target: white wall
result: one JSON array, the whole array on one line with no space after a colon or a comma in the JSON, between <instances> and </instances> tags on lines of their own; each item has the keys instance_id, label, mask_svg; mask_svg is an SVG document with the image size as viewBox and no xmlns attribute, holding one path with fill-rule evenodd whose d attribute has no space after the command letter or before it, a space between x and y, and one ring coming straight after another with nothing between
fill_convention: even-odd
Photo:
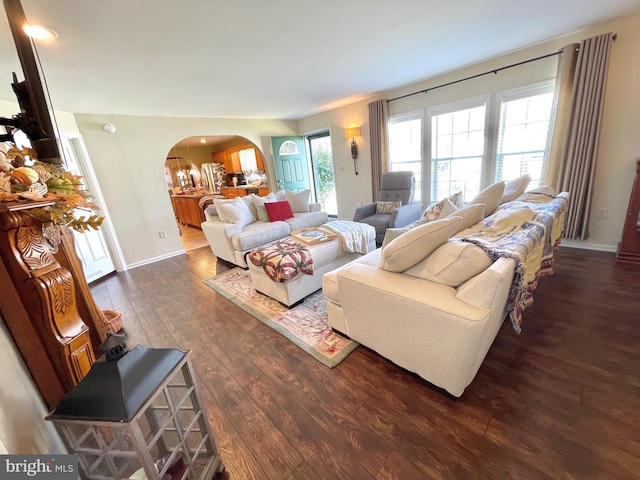
<instances>
[{"instance_id":1,"label":"white wall","mask_svg":"<svg viewBox=\"0 0 640 480\"><path fill-rule=\"evenodd\" d=\"M598 163L590 223L590 238L585 241L564 241L566 245L615 251L621 236L635 170L635 159L640 156L640 136L637 132L640 113L640 28L640 13L619 20L496 58L411 85L384 92L375 98L312 116L298 121L299 132L304 133L331 126L338 191L339 216L348 218L353 215L357 202L371 201L369 138L368 133L368 103L379 98L393 98L439 85L557 51L566 44L611 31L619 34L611 53L603 125L598 153ZM426 109L430 106L546 80L555 77L557 56L461 83L389 103L389 110L391 115L422 109L426 113ZM361 175L355 176L348 165L350 161L348 143L344 136L343 129L354 124L362 125L362 138L359 142ZM595 220L595 211L609 209L608 219Z\"/></svg>"},{"instance_id":2,"label":"white wall","mask_svg":"<svg viewBox=\"0 0 640 480\"><path fill-rule=\"evenodd\" d=\"M296 124L292 121L151 117L101 115L76 115L77 124L85 143L113 223L127 266L135 266L183 252L164 178L164 166L166 157L175 143L187 137L218 135L241 135L257 145L262 151L269 166L273 165L270 141L271 136L296 134ZM113 123L118 130L113 134L105 133L101 128L103 123ZM159 231L167 232L167 238L159 239ZM269 178L275 182L273 173L269 171Z\"/></svg>"},{"instance_id":3,"label":"white wall","mask_svg":"<svg viewBox=\"0 0 640 480\"><path fill-rule=\"evenodd\" d=\"M0 317L0 376L0 435L0 446L4 446L7 452L13 454L19 454L68 453L51 422L45 421L44 417L48 413L29 372L1 316Z\"/></svg>"}]
</instances>

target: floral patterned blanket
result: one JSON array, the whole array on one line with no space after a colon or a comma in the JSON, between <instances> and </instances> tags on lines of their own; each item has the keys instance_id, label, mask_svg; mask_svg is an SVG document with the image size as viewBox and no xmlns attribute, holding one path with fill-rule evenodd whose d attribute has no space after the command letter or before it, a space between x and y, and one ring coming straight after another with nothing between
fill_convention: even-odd
<instances>
[{"instance_id":1,"label":"floral patterned blanket","mask_svg":"<svg viewBox=\"0 0 640 480\"><path fill-rule=\"evenodd\" d=\"M248 259L254 266L262 266L266 275L275 282L282 283L292 279L301 273L313 275L313 260L309 251L305 246L291 239L283 239L270 245L253 250L248 255Z\"/></svg>"}]
</instances>

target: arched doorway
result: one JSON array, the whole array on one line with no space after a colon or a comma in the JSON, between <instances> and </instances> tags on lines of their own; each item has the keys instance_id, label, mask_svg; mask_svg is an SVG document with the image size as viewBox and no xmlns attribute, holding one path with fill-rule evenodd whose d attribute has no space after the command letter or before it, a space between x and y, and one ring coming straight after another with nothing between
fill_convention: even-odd
<instances>
[{"instance_id":1,"label":"arched doorway","mask_svg":"<svg viewBox=\"0 0 640 480\"><path fill-rule=\"evenodd\" d=\"M180 230L183 247L186 251L209 246L199 225L204 221L204 208L216 198L230 198L234 196L246 194L250 191L248 185L255 186L268 183L264 163L264 156L257 146L244 137L236 135L194 136L183 139L174 145L166 155L165 166L165 179L168 193L171 198L177 225Z\"/></svg>"}]
</instances>

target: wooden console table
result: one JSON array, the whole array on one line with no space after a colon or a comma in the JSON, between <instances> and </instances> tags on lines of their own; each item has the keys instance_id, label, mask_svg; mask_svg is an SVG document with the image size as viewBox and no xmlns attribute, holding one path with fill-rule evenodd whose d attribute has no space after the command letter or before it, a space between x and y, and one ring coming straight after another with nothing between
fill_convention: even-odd
<instances>
[{"instance_id":1,"label":"wooden console table","mask_svg":"<svg viewBox=\"0 0 640 480\"><path fill-rule=\"evenodd\" d=\"M636 175L630 198L628 209L623 230L622 239L619 245L616 260L624 262L630 262L640 265L640 158L636 163Z\"/></svg>"},{"instance_id":2,"label":"wooden console table","mask_svg":"<svg viewBox=\"0 0 640 480\"><path fill-rule=\"evenodd\" d=\"M50 226L47 230L51 238L56 238L57 250L51 247L43 232L43 225L28 214L28 209L52 205L51 201L22 203L0 203L0 298L0 312L47 406L52 409L68 391L85 376L95 361L94 352L106 336L101 311L93 300L74 246L72 234L57 226Z\"/></svg>"}]
</instances>

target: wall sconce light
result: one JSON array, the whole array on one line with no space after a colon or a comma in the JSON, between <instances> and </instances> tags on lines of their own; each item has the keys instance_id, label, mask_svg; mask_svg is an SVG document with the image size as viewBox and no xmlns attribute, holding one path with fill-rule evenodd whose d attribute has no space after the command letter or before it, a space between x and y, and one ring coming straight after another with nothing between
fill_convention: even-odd
<instances>
[{"instance_id":1,"label":"wall sconce light","mask_svg":"<svg viewBox=\"0 0 640 480\"><path fill-rule=\"evenodd\" d=\"M346 129L345 130L345 137L351 140L351 155L354 162L354 166L355 174L358 175L357 161L358 155L357 146L355 138L361 136L361 127L351 127Z\"/></svg>"}]
</instances>

